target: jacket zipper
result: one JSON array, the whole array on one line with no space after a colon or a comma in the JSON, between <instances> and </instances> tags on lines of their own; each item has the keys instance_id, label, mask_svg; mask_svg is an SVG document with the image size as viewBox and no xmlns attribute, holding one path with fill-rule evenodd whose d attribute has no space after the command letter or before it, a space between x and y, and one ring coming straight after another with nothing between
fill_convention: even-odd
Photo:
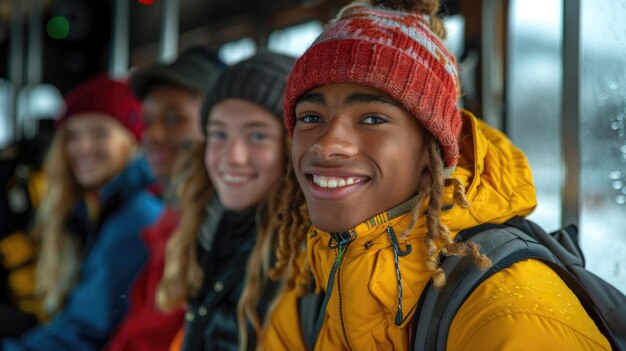
<instances>
[{"instance_id":1,"label":"jacket zipper","mask_svg":"<svg viewBox=\"0 0 626 351\"><path fill-rule=\"evenodd\" d=\"M326 315L326 309L332 293L335 280L337 281L338 289L340 286L340 267L345 253L350 242L357 237L355 234L350 232L335 232L331 234L331 238L328 245L330 249L337 249L335 258L330 273L324 298L316 321L313 329L309 336L305 336L307 344L309 345L310 349L314 349ZM341 290L338 294L339 306L339 312L340 322L348 347L350 348L346 330L344 325L341 302Z\"/></svg>"},{"instance_id":2,"label":"jacket zipper","mask_svg":"<svg viewBox=\"0 0 626 351\"><path fill-rule=\"evenodd\" d=\"M340 278L341 274L341 268L339 268L337 274L337 282L338 300L339 316L341 328L348 347L348 349L352 350L347 334L347 333L344 322L343 314L342 301L341 282Z\"/></svg>"},{"instance_id":3,"label":"jacket zipper","mask_svg":"<svg viewBox=\"0 0 626 351\"><path fill-rule=\"evenodd\" d=\"M341 284L341 265L349 244L351 242L352 238L343 237L341 240L337 240L338 243L337 248L337 253L334 265L337 270L336 275L336 279L338 299L338 307L340 324L348 349L352 349L348 338L343 315L342 297Z\"/></svg>"}]
</instances>

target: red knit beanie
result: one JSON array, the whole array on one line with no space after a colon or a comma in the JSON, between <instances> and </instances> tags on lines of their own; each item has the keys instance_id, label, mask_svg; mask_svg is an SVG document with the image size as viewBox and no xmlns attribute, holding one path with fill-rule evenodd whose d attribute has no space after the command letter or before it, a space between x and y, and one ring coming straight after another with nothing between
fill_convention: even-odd
<instances>
[{"instance_id":1,"label":"red knit beanie","mask_svg":"<svg viewBox=\"0 0 626 351\"><path fill-rule=\"evenodd\" d=\"M356 3L347 6L340 12L337 19L327 27L306 52L297 60L288 80L284 102L285 124L292 136L295 123L295 104L300 96L313 88L327 84L353 82L380 90L399 102L439 141L442 149L445 165L448 170L456 165L459 153L458 140L462 122L457 102L459 95L459 84L455 57L444 47L441 40L429 28L429 17L421 14L372 6L364 3Z\"/></svg>"},{"instance_id":2,"label":"red knit beanie","mask_svg":"<svg viewBox=\"0 0 626 351\"><path fill-rule=\"evenodd\" d=\"M141 135L143 128L141 117L141 103L133 94L125 82L112 80L107 74L101 74L87 80L80 84L65 96L66 110L58 119L57 126L61 126L67 119L78 114L93 112L99 112L110 116L116 119L134 135L137 140L140 140Z\"/></svg>"}]
</instances>

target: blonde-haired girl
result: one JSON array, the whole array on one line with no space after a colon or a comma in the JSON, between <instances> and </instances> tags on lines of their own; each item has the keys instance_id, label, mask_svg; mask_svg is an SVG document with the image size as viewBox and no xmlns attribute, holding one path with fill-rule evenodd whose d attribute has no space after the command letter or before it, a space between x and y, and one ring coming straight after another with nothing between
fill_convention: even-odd
<instances>
[{"instance_id":1,"label":"blonde-haired girl","mask_svg":"<svg viewBox=\"0 0 626 351\"><path fill-rule=\"evenodd\" d=\"M255 348L254 331L260 330L261 318L271 294L262 273L269 269L271 247L280 218L277 217L285 175L290 164L287 139L282 122L282 99L288 73L294 60L288 56L264 52L224 70L209 89L202 112L202 129L207 135L206 145L197 145L183 162L180 178L179 198L181 205L181 224L167 244L165 270L157 292L157 302L166 312L187 302L186 323L184 330L173 343L173 350L223 350ZM237 310L240 296L247 301ZM250 275L250 284L244 284L246 274Z\"/></svg>"},{"instance_id":2,"label":"blonde-haired girl","mask_svg":"<svg viewBox=\"0 0 626 351\"><path fill-rule=\"evenodd\" d=\"M81 84L66 96L66 110L59 120L55 137L45 163L49 193L44 198L36 219L34 233L41 243L36 275L37 290L42 296L44 309L51 318L48 323L37 326L17 340L6 340L2 346L2 350L99 350L127 310L130 286L146 259L147 252L139 233L156 220L162 209L162 203L144 189L155 181L146 162L138 156L138 141L141 135L140 104L124 83L113 80L105 75L98 75Z\"/></svg>"}]
</instances>

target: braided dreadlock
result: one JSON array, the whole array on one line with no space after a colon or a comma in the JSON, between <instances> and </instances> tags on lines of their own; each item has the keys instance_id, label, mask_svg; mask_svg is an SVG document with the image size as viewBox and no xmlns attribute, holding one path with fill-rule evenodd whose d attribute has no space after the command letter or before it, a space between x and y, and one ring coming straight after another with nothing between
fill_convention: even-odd
<instances>
[{"instance_id":1,"label":"braided dreadlock","mask_svg":"<svg viewBox=\"0 0 626 351\"><path fill-rule=\"evenodd\" d=\"M297 182L295 189L290 178L286 175L267 197L264 203L260 204L259 214L261 214L257 232L256 243L249 257L247 267L246 282L240 298L237 311L240 340L240 350L247 350L248 336L247 321L251 324L257 336L261 329L262 323L258 311L258 305L267 284L268 276L273 276L274 268L270 268L273 252L277 240L281 243L281 239L277 239L277 235L280 231L280 226L287 221L292 218L290 210L285 207L293 199L294 190L298 190ZM285 137L284 157L285 174L293 174L290 155L291 149L289 139ZM300 212L300 217L295 217L297 221L309 222L306 207ZM307 226L303 226L305 232Z\"/></svg>"},{"instance_id":2,"label":"braided dreadlock","mask_svg":"<svg viewBox=\"0 0 626 351\"><path fill-rule=\"evenodd\" d=\"M299 282L298 288L306 289L307 281L307 273L308 267L301 267L297 259L304 253L304 244L310 221L304 196L298 184L292 165L290 164L288 168L288 173L284 183L285 189L277 216L280 224L277 231L278 235L277 237L278 241L276 249L276 262L273 268L269 272L269 277L274 280L279 279L288 267L291 273L286 279L285 282L288 289L292 289L296 286L296 282Z\"/></svg>"},{"instance_id":3,"label":"braided dreadlock","mask_svg":"<svg viewBox=\"0 0 626 351\"><path fill-rule=\"evenodd\" d=\"M434 286L440 288L444 286L446 280L445 275L439 264L439 254L462 256L469 254L481 269L486 269L490 264L490 260L480 252L477 244L465 242L453 242L450 231L441 221L441 215L443 191L446 186L454 186L453 199L455 204L463 208L468 208L469 204L465 196L463 184L457 179L453 178L445 179L444 172L444 164L438 142L433 137L428 137L427 145L431 169L430 180L427 193L429 197L428 208L426 215L426 222L428 230L425 240L427 251L426 263L427 269L431 272ZM412 216L416 216L415 209Z\"/></svg>"}]
</instances>

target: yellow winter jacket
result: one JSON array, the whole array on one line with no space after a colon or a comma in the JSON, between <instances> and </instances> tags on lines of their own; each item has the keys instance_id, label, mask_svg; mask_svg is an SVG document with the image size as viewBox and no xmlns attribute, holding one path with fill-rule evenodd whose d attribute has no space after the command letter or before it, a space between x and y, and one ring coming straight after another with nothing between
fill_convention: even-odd
<instances>
[{"instance_id":1,"label":"yellow winter jacket","mask_svg":"<svg viewBox=\"0 0 626 351\"><path fill-rule=\"evenodd\" d=\"M425 266L425 246L423 241L426 231L424 218L400 245L401 251L412 245L410 254L398 258L401 275L403 316L401 325L395 325L399 293L391 241L387 228L391 226L399 237L410 221L407 204L403 204L359 225L352 232L356 238L348 245L334 280L332 293L326 309L326 317L314 350L411 350L409 343L411 324L418 300L430 276ZM569 288L550 268L537 260L525 260L494 275L479 286L465 302L454 319L449 332L447 350L610 350L609 344ZM453 176L464 182L471 207L466 210L456 206L442 214L442 220L454 235L460 231L485 222L502 223L516 215L527 216L536 206L535 191L527 158L502 134L465 111L461 143L461 158ZM267 350L306 350L299 324L296 293L289 290L282 295L268 320L261 347ZM325 291L338 250L329 247L330 234L311 227L307 242L307 254L318 292ZM445 203L452 203L451 193L447 193Z\"/></svg>"}]
</instances>

